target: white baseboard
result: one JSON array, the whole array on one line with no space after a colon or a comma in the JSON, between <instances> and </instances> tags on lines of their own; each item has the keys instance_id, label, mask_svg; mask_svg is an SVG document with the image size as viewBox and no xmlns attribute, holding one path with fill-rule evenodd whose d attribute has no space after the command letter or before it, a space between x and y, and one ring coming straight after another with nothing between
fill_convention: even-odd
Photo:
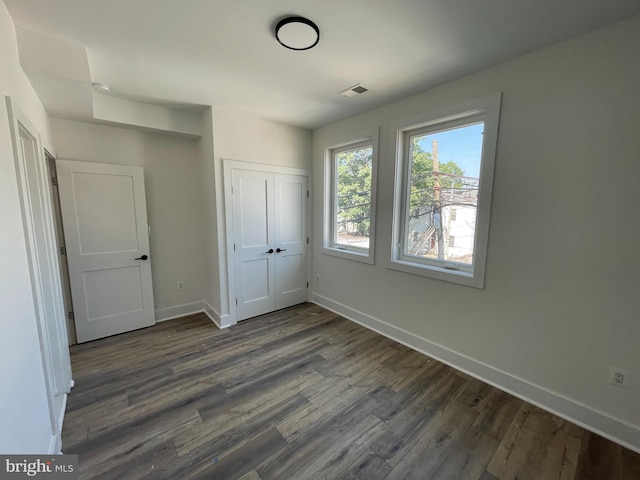
<instances>
[{"instance_id":1,"label":"white baseboard","mask_svg":"<svg viewBox=\"0 0 640 480\"><path fill-rule=\"evenodd\" d=\"M156 322L162 322L202 312L206 314L218 328L225 328L230 326L229 315L222 315L218 312L205 300L201 301L155 310Z\"/></svg>"},{"instance_id":2,"label":"white baseboard","mask_svg":"<svg viewBox=\"0 0 640 480\"><path fill-rule=\"evenodd\" d=\"M223 328L220 314L206 301L203 301L203 311L212 321L219 328Z\"/></svg>"},{"instance_id":3,"label":"white baseboard","mask_svg":"<svg viewBox=\"0 0 640 480\"><path fill-rule=\"evenodd\" d=\"M200 301L187 304L179 305L162 309L155 310L156 322L161 322L204 311L203 302Z\"/></svg>"},{"instance_id":4,"label":"white baseboard","mask_svg":"<svg viewBox=\"0 0 640 480\"><path fill-rule=\"evenodd\" d=\"M312 293L311 302L319 305L363 326L383 335L493 386L574 423L640 454L640 428L628 424L623 421L540 386L478 361L442 346L340 303L318 294Z\"/></svg>"},{"instance_id":5,"label":"white baseboard","mask_svg":"<svg viewBox=\"0 0 640 480\"><path fill-rule=\"evenodd\" d=\"M210 305L207 301L203 301L204 306L203 310L209 317L220 329L227 328L234 324L230 321L230 314L222 315Z\"/></svg>"}]
</instances>

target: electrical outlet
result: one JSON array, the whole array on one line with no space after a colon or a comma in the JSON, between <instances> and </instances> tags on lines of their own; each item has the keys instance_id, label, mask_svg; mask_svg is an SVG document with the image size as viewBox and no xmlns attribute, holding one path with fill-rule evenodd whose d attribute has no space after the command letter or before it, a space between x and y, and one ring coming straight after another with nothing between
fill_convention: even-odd
<instances>
[{"instance_id":1,"label":"electrical outlet","mask_svg":"<svg viewBox=\"0 0 640 480\"><path fill-rule=\"evenodd\" d=\"M178 281L177 284L177 290L183 290L184 288L184 281Z\"/></svg>"},{"instance_id":2,"label":"electrical outlet","mask_svg":"<svg viewBox=\"0 0 640 480\"><path fill-rule=\"evenodd\" d=\"M316 274L316 283L319 283L320 279L320 274Z\"/></svg>"},{"instance_id":3,"label":"electrical outlet","mask_svg":"<svg viewBox=\"0 0 640 480\"><path fill-rule=\"evenodd\" d=\"M610 367L609 374L609 383L621 387L625 387L627 380L627 372L619 367Z\"/></svg>"}]
</instances>

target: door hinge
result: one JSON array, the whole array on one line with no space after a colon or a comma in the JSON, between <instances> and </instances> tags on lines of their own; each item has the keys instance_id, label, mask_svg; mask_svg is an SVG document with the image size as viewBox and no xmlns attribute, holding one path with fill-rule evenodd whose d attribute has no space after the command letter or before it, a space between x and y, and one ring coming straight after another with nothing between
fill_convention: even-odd
<instances>
[{"instance_id":1,"label":"door hinge","mask_svg":"<svg viewBox=\"0 0 640 480\"><path fill-rule=\"evenodd\" d=\"M307 282L307 288L309 288L309 282Z\"/></svg>"},{"instance_id":2,"label":"door hinge","mask_svg":"<svg viewBox=\"0 0 640 480\"><path fill-rule=\"evenodd\" d=\"M306 243L309 244L309 237L306 238Z\"/></svg>"},{"instance_id":3,"label":"door hinge","mask_svg":"<svg viewBox=\"0 0 640 480\"><path fill-rule=\"evenodd\" d=\"M307 198L309 198L310 194L309 190L307 190L306 194Z\"/></svg>"},{"instance_id":4,"label":"door hinge","mask_svg":"<svg viewBox=\"0 0 640 480\"><path fill-rule=\"evenodd\" d=\"M238 304L238 300L236 297L235 302L237 306Z\"/></svg>"},{"instance_id":5,"label":"door hinge","mask_svg":"<svg viewBox=\"0 0 640 480\"><path fill-rule=\"evenodd\" d=\"M234 251L236 251L236 245L234 242Z\"/></svg>"},{"instance_id":6,"label":"door hinge","mask_svg":"<svg viewBox=\"0 0 640 480\"><path fill-rule=\"evenodd\" d=\"M65 255L66 257L67 253L66 248L65 246L60 246L60 253L61 255Z\"/></svg>"},{"instance_id":7,"label":"door hinge","mask_svg":"<svg viewBox=\"0 0 640 480\"><path fill-rule=\"evenodd\" d=\"M56 176L52 176L51 179L52 185L54 186L58 186L58 180Z\"/></svg>"},{"instance_id":8,"label":"door hinge","mask_svg":"<svg viewBox=\"0 0 640 480\"><path fill-rule=\"evenodd\" d=\"M73 311L69 311L71 312L68 312L68 319L73 321L74 319L75 321L75 316Z\"/></svg>"}]
</instances>

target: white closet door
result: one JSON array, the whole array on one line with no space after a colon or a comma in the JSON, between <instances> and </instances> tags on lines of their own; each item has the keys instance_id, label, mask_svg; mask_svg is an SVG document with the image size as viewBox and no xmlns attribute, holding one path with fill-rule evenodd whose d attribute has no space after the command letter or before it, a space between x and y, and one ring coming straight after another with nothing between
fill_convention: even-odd
<instances>
[{"instance_id":1,"label":"white closet door","mask_svg":"<svg viewBox=\"0 0 640 480\"><path fill-rule=\"evenodd\" d=\"M78 343L154 325L155 321L143 170L137 167L59 160L57 164L60 196L65 234Z\"/></svg>"},{"instance_id":2,"label":"white closet door","mask_svg":"<svg viewBox=\"0 0 640 480\"><path fill-rule=\"evenodd\" d=\"M274 310L276 302L275 281L275 259L273 241L274 224L273 211L273 175L269 173L235 169L232 174L234 238L237 308L238 320L244 319L263 314Z\"/></svg>"},{"instance_id":3,"label":"white closet door","mask_svg":"<svg viewBox=\"0 0 640 480\"><path fill-rule=\"evenodd\" d=\"M275 174L274 179L275 242L276 272L276 309L286 308L307 301L307 285L308 279L307 268L307 177L295 175Z\"/></svg>"},{"instance_id":4,"label":"white closet door","mask_svg":"<svg viewBox=\"0 0 640 480\"><path fill-rule=\"evenodd\" d=\"M241 169L233 169L231 175L232 180L234 251L234 264L236 284L236 316L238 321L308 301L307 279L308 275L307 256L307 176L302 176Z\"/></svg>"}]
</instances>

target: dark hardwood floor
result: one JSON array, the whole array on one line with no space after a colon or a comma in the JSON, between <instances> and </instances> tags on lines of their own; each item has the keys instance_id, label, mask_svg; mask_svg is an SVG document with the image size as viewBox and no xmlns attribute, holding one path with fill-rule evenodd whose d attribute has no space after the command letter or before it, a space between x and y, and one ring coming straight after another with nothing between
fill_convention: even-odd
<instances>
[{"instance_id":1,"label":"dark hardwood floor","mask_svg":"<svg viewBox=\"0 0 640 480\"><path fill-rule=\"evenodd\" d=\"M192 315L142 330L72 347L72 364L76 384L69 397L63 433L63 452L80 454L80 478L121 479L213 479L228 480L331 479L574 480L640 480L639 455L314 305L307 304L245 321L227 330L218 330L205 315Z\"/></svg>"}]
</instances>

